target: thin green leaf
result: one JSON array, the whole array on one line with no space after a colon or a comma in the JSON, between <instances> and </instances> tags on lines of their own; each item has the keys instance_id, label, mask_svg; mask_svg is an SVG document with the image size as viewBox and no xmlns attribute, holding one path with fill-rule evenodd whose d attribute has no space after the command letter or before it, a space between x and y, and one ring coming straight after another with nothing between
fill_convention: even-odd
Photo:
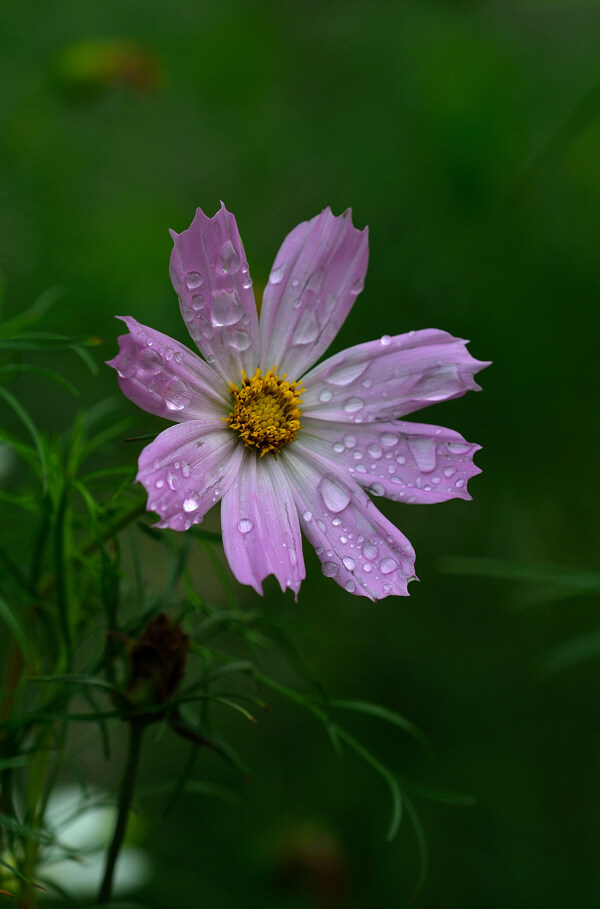
<instances>
[{"instance_id":1,"label":"thin green leaf","mask_svg":"<svg viewBox=\"0 0 600 909\"><path fill-rule=\"evenodd\" d=\"M191 794L214 797L234 805L239 803L239 796L231 790L217 784L198 780L186 780L179 791ZM177 780L172 781L163 781L136 788L136 796L142 798L158 795L172 794L174 789L177 785Z\"/></svg>"},{"instance_id":2,"label":"thin green leaf","mask_svg":"<svg viewBox=\"0 0 600 909\"><path fill-rule=\"evenodd\" d=\"M36 374L55 382L64 388L74 396L79 396L79 390L62 376L51 370L29 364L8 364L0 368L0 375L21 374L25 373Z\"/></svg>"},{"instance_id":3,"label":"thin green leaf","mask_svg":"<svg viewBox=\"0 0 600 909\"><path fill-rule=\"evenodd\" d=\"M546 674L550 674L564 670L583 662L600 657L600 632L595 631L580 636L554 649L544 656L541 661L541 669Z\"/></svg>"},{"instance_id":4,"label":"thin green leaf","mask_svg":"<svg viewBox=\"0 0 600 909\"><path fill-rule=\"evenodd\" d=\"M42 473L42 482L43 488L45 491L47 480L47 465L42 438L28 413L18 400L6 389L0 386L0 396L2 396L25 426L33 439L38 455Z\"/></svg>"},{"instance_id":5,"label":"thin green leaf","mask_svg":"<svg viewBox=\"0 0 600 909\"><path fill-rule=\"evenodd\" d=\"M411 902L415 899L421 891L425 883L427 876L429 859L427 842L423 826L416 810L410 798L405 795L404 802L406 810L415 831L419 851L420 863L419 874L410 897Z\"/></svg>"},{"instance_id":6,"label":"thin green leaf","mask_svg":"<svg viewBox=\"0 0 600 909\"><path fill-rule=\"evenodd\" d=\"M35 665L36 661L35 649L26 632L22 622L12 608L2 599L0 599L0 617L9 629L20 649L26 664L31 666Z\"/></svg>"},{"instance_id":7,"label":"thin green leaf","mask_svg":"<svg viewBox=\"0 0 600 909\"><path fill-rule=\"evenodd\" d=\"M5 337L9 337L36 323L42 319L56 303L59 300L64 296L65 291L64 287L56 286L45 290L30 307L22 313L18 314L7 320L0 325L0 336Z\"/></svg>"},{"instance_id":8,"label":"thin green leaf","mask_svg":"<svg viewBox=\"0 0 600 909\"><path fill-rule=\"evenodd\" d=\"M401 715L387 708L377 704L360 700L336 699L328 699L328 704L332 707L340 709L363 713L390 723L402 729L418 741L424 749L430 752L433 750L431 744L423 732L413 723Z\"/></svg>"},{"instance_id":9,"label":"thin green leaf","mask_svg":"<svg viewBox=\"0 0 600 909\"><path fill-rule=\"evenodd\" d=\"M415 795L440 803L453 805L461 807L473 807L476 803L476 799L471 795L464 793L456 792L404 779L402 782L404 790L410 792Z\"/></svg>"},{"instance_id":10,"label":"thin green leaf","mask_svg":"<svg viewBox=\"0 0 600 909\"><path fill-rule=\"evenodd\" d=\"M114 690L112 685L111 685L103 679L98 677L92 677L81 674L58 673L56 674L40 676L29 676L27 681L45 683L66 683L75 684L81 686L88 686L101 688L110 692Z\"/></svg>"},{"instance_id":11,"label":"thin green leaf","mask_svg":"<svg viewBox=\"0 0 600 909\"><path fill-rule=\"evenodd\" d=\"M494 578L499 580L553 583L588 592L600 591L600 573L577 568L530 564L490 558L457 557L440 561L440 569L446 573Z\"/></svg>"}]
</instances>

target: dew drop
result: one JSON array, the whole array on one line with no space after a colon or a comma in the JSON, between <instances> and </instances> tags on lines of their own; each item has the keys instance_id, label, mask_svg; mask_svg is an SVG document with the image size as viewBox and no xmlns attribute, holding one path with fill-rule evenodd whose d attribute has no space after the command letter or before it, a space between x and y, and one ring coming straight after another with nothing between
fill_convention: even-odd
<instances>
[{"instance_id":1,"label":"dew drop","mask_svg":"<svg viewBox=\"0 0 600 909\"><path fill-rule=\"evenodd\" d=\"M367 492L375 496L384 496L385 490L382 484L378 482L375 482L366 487Z\"/></svg>"},{"instance_id":2,"label":"dew drop","mask_svg":"<svg viewBox=\"0 0 600 909\"><path fill-rule=\"evenodd\" d=\"M216 291L213 295L213 302L214 308L212 318L213 324L218 327L234 325L239 321L242 315L242 308L237 295L234 291Z\"/></svg>"},{"instance_id":3,"label":"dew drop","mask_svg":"<svg viewBox=\"0 0 600 909\"><path fill-rule=\"evenodd\" d=\"M285 263L273 269L272 270L269 277L269 282L274 285L278 284L282 281L286 267Z\"/></svg>"},{"instance_id":4,"label":"dew drop","mask_svg":"<svg viewBox=\"0 0 600 909\"><path fill-rule=\"evenodd\" d=\"M408 439L408 446L415 459L418 468L423 472L431 472L436 466L436 446L434 441L430 439Z\"/></svg>"},{"instance_id":5,"label":"dew drop","mask_svg":"<svg viewBox=\"0 0 600 909\"><path fill-rule=\"evenodd\" d=\"M345 447L343 443L339 441L334 443L332 447L334 452L340 454L344 452L345 451Z\"/></svg>"},{"instance_id":6,"label":"dew drop","mask_svg":"<svg viewBox=\"0 0 600 909\"><path fill-rule=\"evenodd\" d=\"M365 573L370 573L372 570L372 566L369 562L365 562L363 566L363 569Z\"/></svg>"},{"instance_id":7,"label":"dew drop","mask_svg":"<svg viewBox=\"0 0 600 909\"><path fill-rule=\"evenodd\" d=\"M389 346L392 342L392 338L388 335L384 335L380 338L380 342L382 346Z\"/></svg>"},{"instance_id":8,"label":"dew drop","mask_svg":"<svg viewBox=\"0 0 600 909\"><path fill-rule=\"evenodd\" d=\"M444 469L444 474L447 478L451 478L456 472L456 468L452 467L449 467Z\"/></svg>"},{"instance_id":9,"label":"dew drop","mask_svg":"<svg viewBox=\"0 0 600 909\"><path fill-rule=\"evenodd\" d=\"M190 475L191 471L190 465L185 461L183 461L181 465L182 476L187 479Z\"/></svg>"},{"instance_id":10,"label":"dew drop","mask_svg":"<svg viewBox=\"0 0 600 909\"><path fill-rule=\"evenodd\" d=\"M205 304L205 297L201 294L193 294L191 300L191 308L197 312L203 309Z\"/></svg>"},{"instance_id":11,"label":"dew drop","mask_svg":"<svg viewBox=\"0 0 600 909\"><path fill-rule=\"evenodd\" d=\"M331 512L335 514L344 510L350 502L350 496L346 490L335 478L325 476L319 485L320 492L326 507Z\"/></svg>"},{"instance_id":12,"label":"dew drop","mask_svg":"<svg viewBox=\"0 0 600 909\"><path fill-rule=\"evenodd\" d=\"M364 286L364 280L359 279L352 285L351 292L353 295L357 295L363 290Z\"/></svg>"},{"instance_id":13,"label":"dew drop","mask_svg":"<svg viewBox=\"0 0 600 909\"><path fill-rule=\"evenodd\" d=\"M381 573L385 575L389 574L397 569L398 565L396 561L390 557L386 557L381 561L380 566Z\"/></svg>"},{"instance_id":14,"label":"dew drop","mask_svg":"<svg viewBox=\"0 0 600 909\"><path fill-rule=\"evenodd\" d=\"M309 510L305 510L302 516L303 518L307 523L312 521L312 514Z\"/></svg>"},{"instance_id":15,"label":"dew drop","mask_svg":"<svg viewBox=\"0 0 600 909\"><path fill-rule=\"evenodd\" d=\"M227 240L221 248L217 264L217 272L224 275L229 274L236 274L239 270L241 266L241 259L237 251L232 244L231 240Z\"/></svg>"},{"instance_id":16,"label":"dew drop","mask_svg":"<svg viewBox=\"0 0 600 909\"><path fill-rule=\"evenodd\" d=\"M371 541L366 541L363 546L363 550L362 550L364 558L373 561L377 558L378 552L377 548Z\"/></svg>"},{"instance_id":17,"label":"dew drop","mask_svg":"<svg viewBox=\"0 0 600 909\"><path fill-rule=\"evenodd\" d=\"M252 286L253 282L251 277L248 273L248 275L245 275L242 281L242 285L244 289L250 289Z\"/></svg>"},{"instance_id":18,"label":"dew drop","mask_svg":"<svg viewBox=\"0 0 600 909\"><path fill-rule=\"evenodd\" d=\"M181 380L176 378L171 380L167 385L163 393L166 405L170 411L181 411L189 404L191 399L190 390L186 383Z\"/></svg>"},{"instance_id":19,"label":"dew drop","mask_svg":"<svg viewBox=\"0 0 600 909\"><path fill-rule=\"evenodd\" d=\"M297 554L295 549L290 547L289 552L289 557L291 565L294 566L297 564L298 560Z\"/></svg>"},{"instance_id":20,"label":"dew drop","mask_svg":"<svg viewBox=\"0 0 600 909\"><path fill-rule=\"evenodd\" d=\"M338 563L331 561L327 561L322 564L321 569L324 576L329 577L334 577L338 572Z\"/></svg>"},{"instance_id":21,"label":"dew drop","mask_svg":"<svg viewBox=\"0 0 600 909\"><path fill-rule=\"evenodd\" d=\"M326 271L324 267L320 265L310 276L305 286L305 289L313 291L315 293L319 291L323 283Z\"/></svg>"},{"instance_id":22,"label":"dew drop","mask_svg":"<svg viewBox=\"0 0 600 909\"><path fill-rule=\"evenodd\" d=\"M361 463L357 465L356 470L358 472L363 474L367 472L367 469L365 465Z\"/></svg>"},{"instance_id":23,"label":"dew drop","mask_svg":"<svg viewBox=\"0 0 600 909\"><path fill-rule=\"evenodd\" d=\"M342 522L342 519L340 518L333 518L332 523L334 527L339 527Z\"/></svg>"},{"instance_id":24,"label":"dew drop","mask_svg":"<svg viewBox=\"0 0 600 909\"><path fill-rule=\"evenodd\" d=\"M165 348L164 355L166 361L170 361L173 359L174 353L173 349L169 346Z\"/></svg>"},{"instance_id":25,"label":"dew drop","mask_svg":"<svg viewBox=\"0 0 600 909\"><path fill-rule=\"evenodd\" d=\"M164 485L164 481L161 479L160 479L156 481L155 486L158 489L162 488Z\"/></svg>"},{"instance_id":26,"label":"dew drop","mask_svg":"<svg viewBox=\"0 0 600 909\"><path fill-rule=\"evenodd\" d=\"M254 527L253 522L248 518L243 518L238 521L237 527L240 533L245 534L249 533Z\"/></svg>"},{"instance_id":27,"label":"dew drop","mask_svg":"<svg viewBox=\"0 0 600 909\"><path fill-rule=\"evenodd\" d=\"M355 582L351 579L350 579L345 583L344 588L345 590L350 593L354 593L356 588Z\"/></svg>"},{"instance_id":28,"label":"dew drop","mask_svg":"<svg viewBox=\"0 0 600 909\"><path fill-rule=\"evenodd\" d=\"M183 507L184 511L188 513L194 511L198 509L200 504L200 500L199 496L197 492L191 492L186 497L183 502Z\"/></svg>"},{"instance_id":29,"label":"dew drop","mask_svg":"<svg viewBox=\"0 0 600 909\"><path fill-rule=\"evenodd\" d=\"M465 480L463 479L458 479L455 484L456 488L460 488L464 487L465 483Z\"/></svg>"},{"instance_id":30,"label":"dew drop","mask_svg":"<svg viewBox=\"0 0 600 909\"><path fill-rule=\"evenodd\" d=\"M353 397L348 399L344 405L344 410L348 413L355 413L360 410L365 406L365 402L361 398Z\"/></svg>"},{"instance_id":31,"label":"dew drop","mask_svg":"<svg viewBox=\"0 0 600 909\"><path fill-rule=\"evenodd\" d=\"M292 342L301 345L313 342L317 337L319 333L319 327L314 313L310 311L306 311L301 317L292 334Z\"/></svg>"},{"instance_id":32,"label":"dew drop","mask_svg":"<svg viewBox=\"0 0 600 909\"><path fill-rule=\"evenodd\" d=\"M152 349L148 349L143 351L140 358L142 367L150 373L155 375L162 369L162 358L158 351Z\"/></svg>"},{"instance_id":33,"label":"dew drop","mask_svg":"<svg viewBox=\"0 0 600 909\"><path fill-rule=\"evenodd\" d=\"M367 447L367 451L371 457L377 460L381 458L383 453L381 448L378 444L374 443L370 443Z\"/></svg>"},{"instance_id":34,"label":"dew drop","mask_svg":"<svg viewBox=\"0 0 600 909\"><path fill-rule=\"evenodd\" d=\"M175 352L174 357L175 360L179 365L182 361L182 353L178 351L179 352Z\"/></svg>"},{"instance_id":35,"label":"dew drop","mask_svg":"<svg viewBox=\"0 0 600 909\"><path fill-rule=\"evenodd\" d=\"M356 438L352 435L345 435L344 438L344 442L346 447L350 449L355 447L356 443Z\"/></svg>"},{"instance_id":36,"label":"dew drop","mask_svg":"<svg viewBox=\"0 0 600 909\"><path fill-rule=\"evenodd\" d=\"M176 491L178 484L178 479L171 469L167 473L167 483L169 487L172 491Z\"/></svg>"},{"instance_id":37,"label":"dew drop","mask_svg":"<svg viewBox=\"0 0 600 909\"><path fill-rule=\"evenodd\" d=\"M318 398L321 403L328 403L332 398L332 391L325 389L320 392Z\"/></svg>"},{"instance_id":38,"label":"dew drop","mask_svg":"<svg viewBox=\"0 0 600 909\"><path fill-rule=\"evenodd\" d=\"M348 571L353 571L355 568L355 564L354 560L350 557L344 557L343 559L343 563L345 567Z\"/></svg>"},{"instance_id":39,"label":"dew drop","mask_svg":"<svg viewBox=\"0 0 600 909\"><path fill-rule=\"evenodd\" d=\"M395 446L398 442L398 437L396 434L389 432L385 432L381 434L380 439L381 443L386 447L391 447Z\"/></svg>"},{"instance_id":40,"label":"dew drop","mask_svg":"<svg viewBox=\"0 0 600 909\"><path fill-rule=\"evenodd\" d=\"M330 373L326 378L326 382L339 386L345 386L355 381L364 374L369 364L367 361L357 363L344 365Z\"/></svg>"},{"instance_id":41,"label":"dew drop","mask_svg":"<svg viewBox=\"0 0 600 909\"><path fill-rule=\"evenodd\" d=\"M452 442L447 445L448 450L452 453L457 454L463 454L469 451L471 446L467 444L456 443Z\"/></svg>"},{"instance_id":42,"label":"dew drop","mask_svg":"<svg viewBox=\"0 0 600 909\"><path fill-rule=\"evenodd\" d=\"M185 275L186 284L189 290L193 290L199 287L203 284L203 275L198 272L190 272Z\"/></svg>"},{"instance_id":43,"label":"dew drop","mask_svg":"<svg viewBox=\"0 0 600 909\"><path fill-rule=\"evenodd\" d=\"M245 331L238 329L236 329L227 334L226 340L229 347L235 350L242 352L248 349L251 345L251 339Z\"/></svg>"}]
</instances>

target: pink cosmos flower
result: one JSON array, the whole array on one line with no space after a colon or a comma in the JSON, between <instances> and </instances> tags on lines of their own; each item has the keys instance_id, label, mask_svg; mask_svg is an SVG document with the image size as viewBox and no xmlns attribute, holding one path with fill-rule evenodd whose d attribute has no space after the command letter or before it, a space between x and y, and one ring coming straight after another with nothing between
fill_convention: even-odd
<instances>
[{"instance_id":1,"label":"pink cosmos flower","mask_svg":"<svg viewBox=\"0 0 600 909\"><path fill-rule=\"evenodd\" d=\"M117 370L122 392L144 410L175 421L140 453L138 479L148 492L148 509L160 515L159 527L183 531L201 522L207 511L220 500L224 549L235 578L262 593L262 581L271 574L297 594L305 573L300 529L320 556L323 572L348 592L376 600L391 594L407 595L407 583L414 578L414 551L407 538L378 511L367 493L401 502L429 504L457 497L470 500L466 481L480 471L471 460L480 446L466 442L458 432L437 426L407 422L402 418L420 408L479 389L473 374L488 364L471 358L463 341L441 330L429 329L376 339L350 348L314 365L332 342L363 287L368 258L368 231L353 228L350 210L336 218L329 208L313 219L298 225L285 239L277 255L263 297L259 321L248 266L234 216L223 207L210 219L198 208L190 228L173 237L170 273L186 326L204 359L173 339L128 317L122 317L130 333L119 338L120 352L109 364Z\"/></svg>"}]
</instances>

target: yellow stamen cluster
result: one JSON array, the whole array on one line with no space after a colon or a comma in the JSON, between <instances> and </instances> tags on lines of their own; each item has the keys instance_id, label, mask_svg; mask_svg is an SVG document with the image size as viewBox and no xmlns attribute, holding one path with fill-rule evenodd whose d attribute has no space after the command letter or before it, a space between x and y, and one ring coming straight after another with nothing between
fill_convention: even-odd
<instances>
[{"instance_id":1,"label":"yellow stamen cluster","mask_svg":"<svg viewBox=\"0 0 600 909\"><path fill-rule=\"evenodd\" d=\"M226 419L230 427L238 433L247 447L255 447L260 453L261 457L268 453L276 454L289 442L294 438L300 427L300 394L303 390L297 382L287 383L285 375L278 377L275 366L263 375L259 368L250 379L243 371L241 387L230 383L234 406L233 410Z\"/></svg>"}]
</instances>

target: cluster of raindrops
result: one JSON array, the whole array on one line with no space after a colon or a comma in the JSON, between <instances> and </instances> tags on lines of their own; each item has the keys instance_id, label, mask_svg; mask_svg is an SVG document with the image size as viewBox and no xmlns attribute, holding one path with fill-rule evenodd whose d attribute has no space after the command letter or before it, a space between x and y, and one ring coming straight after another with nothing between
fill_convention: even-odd
<instances>
[{"instance_id":1,"label":"cluster of raindrops","mask_svg":"<svg viewBox=\"0 0 600 909\"><path fill-rule=\"evenodd\" d=\"M304 530L313 543L322 563L322 572L327 577L335 578L346 591L353 593L360 587L372 598L377 599L391 592L405 592L407 579L413 578L413 554L409 543L404 548L400 540L385 532L361 510L354 508L349 490L334 475L325 475L318 484L318 493L322 506L316 511L304 510L301 515Z\"/></svg>"},{"instance_id":2,"label":"cluster of raindrops","mask_svg":"<svg viewBox=\"0 0 600 909\"><path fill-rule=\"evenodd\" d=\"M386 424L382 431L374 427L368 434L343 433L338 436L330 427L326 430L328 441L322 445L322 450L345 468L370 494L408 503L439 501L454 497L467 497L466 483L479 470L473 463L473 454L479 446L467 443L456 433L440 428L432 429L432 436L421 436L401 431L404 424Z\"/></svg>"},{"instance_id":3,"label":"cluster of raindrops","mask_svg":"<svg viewBox=\"0 0 600 909\"><path fill-rule=\"evenodd\" d=\"M180 350L168 345L163 347L150 336L146 336L138 329L138 338L131 335L125 336L122 341L121 349L115 364L119 375L123 378L136 380L153 395L164 403L167 411L174 413L184 410L190 403L192 396L192 390L188 383L178 376L173 374L179 365L183 363L182 374L185 370L184 353Z\"/></svg>"},{"instance_id":4,"label":"cluster of raindrops","mask_svg":"<svg viewBox=\"0 0 600 909\"><path fill-rule=\"evenodd\" d=\"M251 292L252 282L247 262L243 261L230 238L221 245L214 264L217 286L213 286L213 281L205 281L205 276L199 271L187 271L184 276L185 287L181 286L178 276L172 272L171 276L179 294L181 312L191 336L201 347L204 341L211 344L222 342L233 352L243 352L249 349L252 343L250 335L247 330L251 318L244 310L238 291L240 284L243 289ZM208 362L214 362L214 358L207 356Z\"/></svg>"}]
</instances>

